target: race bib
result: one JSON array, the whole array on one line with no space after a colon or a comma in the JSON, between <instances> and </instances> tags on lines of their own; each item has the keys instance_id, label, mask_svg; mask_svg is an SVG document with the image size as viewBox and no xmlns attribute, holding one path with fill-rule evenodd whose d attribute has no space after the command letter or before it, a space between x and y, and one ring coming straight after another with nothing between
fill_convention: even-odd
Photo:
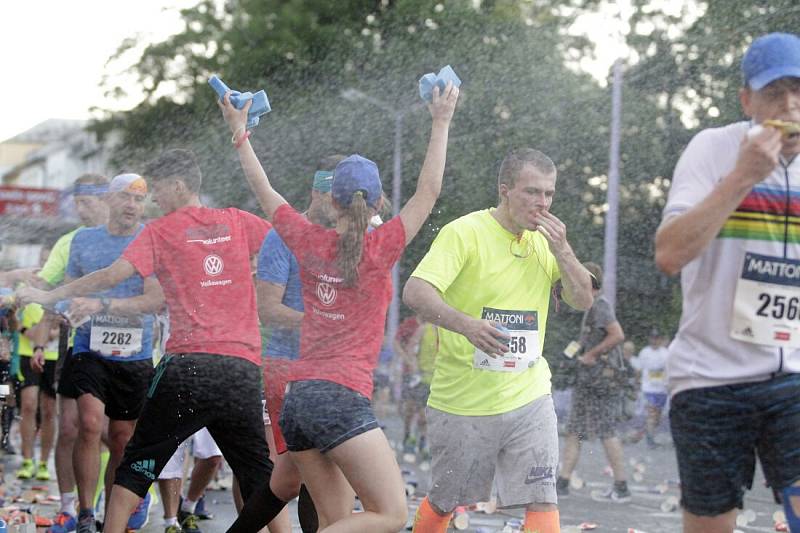
<instances>
[{"instance_id":1,"label":"race bib","mask_svg":"<svg viewBox=\"0 0 800 533\"><path fill-rule=\"evenodd\" d=\"M105 356L123 357L137 354L142 351L143 325L141 317L126 317L108 314L92 315L91 323L90 344L90 350Z\"/></svg>"},{"instance_id":2,"label":"race bib","mask_svg":"<svg viewBox=\"0 0 800 533\"><path fill-rule=\"evenodd\" d=\"M509 330L510 338L507 352L502 356L492 357L476 347L473 359L473 367L477 369L501 372L522 372L533 366L541 355L540 351L538 327L538 313L534 311L525 311L503 310L484 307L480 318L497 322Z\"/></svg>"},{"instance_id":3,"label":"race bib","mask_svg":"<svg viewBox=\"0 0 800 533\"><path fill-rule=\"evenodd\" d=\"M737 284L732 316L730 336L734 339L750 343L782 347L800 348L800 261L748 253L745 256L742 272Z\"/></svg>"},{"instance_id":4,"label":"race bib","mask_svg":"<svg viewBox=\"0 0 800 533\"><path fill-rule=\"evenodd\" d=\"M649 381L653 383L659 383L665 380L665 374L664 370L648 370L647 373Z\"/></svg>"}]
</instances>

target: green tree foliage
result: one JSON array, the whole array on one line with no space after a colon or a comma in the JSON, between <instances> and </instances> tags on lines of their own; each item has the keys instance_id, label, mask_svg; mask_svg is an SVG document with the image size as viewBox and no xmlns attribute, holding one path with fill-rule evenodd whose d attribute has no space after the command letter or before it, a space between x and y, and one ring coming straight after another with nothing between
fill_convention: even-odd
<instances>
[{"instance_id":1,"label":"green tree foliage","mask_svg":"<svg viewBox=\"0 0 800 533\"><path fill-rule=\"evenodd\" d=\"M365 101L354 102L341 98L342 90L354 88L403 113L403 198L411 196L425 151L430 120L417 95L416 80L423 74L451 63L465 83L452 129L443 194L427 226L406 253L401 264L401 280L406 279L442 225L467 212L496 204L496 175L500 160L512 147L533 146L549 154L559 166L558 188L553 210L567 225L569 238L580 259L601 262L610 114L610 89L565 66L564 58L592 53L592 42L567 35L564 29L581 12L609 7L597 0L442 0L228 0L201 0L195 8L183 10L184 31L145 48L134 70L148 96L131 112L111 114L94 127L101 133L116 129L123 137L115 156L117 164L132 169L162 149L177 146L191 147L198 154L205 177L204 192L213 204L258 209L244 181L206 78L217 73L232 87L244 90L267 89L273 108L253 134L252 142L275 186L294 206L305 207L315 162L325 154L358 152L377 161L388 193L391 189L395 120L390 112ZM679 15L659 11L651 0L636 0L628 42L640 59L626 68L623 102L618 298L618 315L629 336L641 342L652 325L674 331L679 313L678 283L659 274L653 264L653 236L660 220L672 171L683 147L699 128L740 119L738 59L752 37L770 31L797 28L800 10L791 0L770 1L715 0L687 6ZM556 355L577 332L580 316L562 307L550 316L547 350ZM125 39L118 55L137 49L137 41ZM690 23L691 7L699 7L700 16Z\"/></svg>"}]
</instances>

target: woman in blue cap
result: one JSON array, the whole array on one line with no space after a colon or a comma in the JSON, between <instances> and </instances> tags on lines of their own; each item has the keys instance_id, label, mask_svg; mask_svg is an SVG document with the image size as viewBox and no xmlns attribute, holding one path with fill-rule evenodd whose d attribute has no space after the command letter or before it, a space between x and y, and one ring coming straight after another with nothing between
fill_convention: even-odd
<instances>
[{"instance_id":1,"label":"woman in blue cap","mask_svg":"<svg viewBox=\"0 0 800 533\"><path fill-rule=\"evenodd\" d=\"M448 84L441 95L436 89L429 108L433 119L429 144L415 192L396 217L368 233L369 220L381 209L382 188L376 164L355 154L337 164L331 193L338 216L333 230L313 224L292 208L272 187L247 138L246 124L248 106L237 111L226 96L220 104L247 178L262 207L300 265L304 308L299 359L295 364L279 422L289 449L318 508L321 531L394 532L404 528L407 512L403 480L391 448L371 408L372 377L384 335L385 318L392 292L391 269L428 217L440 193L445 164L449 127L458 97L459 89ZM353 486L364 507L364 513L352 514Z\"/></svg>"}]
</instances>

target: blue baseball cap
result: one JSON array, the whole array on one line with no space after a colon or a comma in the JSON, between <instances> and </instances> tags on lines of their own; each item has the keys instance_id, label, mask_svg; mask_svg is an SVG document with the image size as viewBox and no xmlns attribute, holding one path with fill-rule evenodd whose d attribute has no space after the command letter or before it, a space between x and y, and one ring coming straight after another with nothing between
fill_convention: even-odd
<instances>
[{"instance_id":1,"label":"blue baseball cap","mask_svg":"<svg viewBox=\"0 0 800 533\"><path fill-rule=\"evenodd\" d=\"M377 166L374 162L359 155L354 154L339 162L335 169L332 187L332 197L341 207L348 208L354 195L358 190L363 192L368 206L377 209L382 193L382 187Z\"/></svg>"},{"instance_id":2,"label":"blue baseball cap","mask_svg":"<svg viewBox=\"0 0 800 533\"><path fill-rule=\"evenodd\" d=\"M744 56L741 65L745 85L754 90L760 90L770 83L778 79L786 77L800 77L800 39L797 35L786 33L770 33L754 40Z\"/></svg>"}]
</instances>

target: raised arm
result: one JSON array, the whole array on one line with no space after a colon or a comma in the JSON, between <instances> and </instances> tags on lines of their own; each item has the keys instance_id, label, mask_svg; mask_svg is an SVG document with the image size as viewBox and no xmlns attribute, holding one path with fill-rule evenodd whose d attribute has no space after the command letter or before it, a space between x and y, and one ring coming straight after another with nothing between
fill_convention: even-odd
<instances>
[{"instance_id":1,"label":"raised arm","mask_svg":"<svg viewBox=\"0 0 800 533\"><path fill-rule=\"evenodd\" d=\"M271 220L276 209L281 205L287 203L285 199L273 189L266 174L249 141L249 133L246 129L247 113L253 101L248 101L241 110L237 110L229 101L230 92L224 96L223 102L217 101L222 111L223 116L233 135L232 141L236 147L240 162L246 178L268 219Z\"/></svg>"},{"instance_id":2,"label":"raised arm","mask_svg":"<svg viewBox=\"0 0 800 533\"><path fill-rule=\"evenodd\" d=\"M136 272L132 264L123 258L119 258L108 267L94 272L50 291L45 291L31 287L23 287L16 292L17 297L23 303L36 302L49 307L59 301L79 296L84 296L105 290L118 284L132 275Z\"/></svg>"},{"instance_id":3,"label":"raised arm","mask_svg":"<svg viewBox=\"0 0 800 533\"><path fill-rule=\"evenodd\" d=\"M772 128L766 128L763 132L750 139L745 139L741 145L737 162L735 168L719 182L715 188L701 201L685 212L664 220L656 232L655 243L655 261L658 268L668 275L676 275L685 266L701 254L718 234L730 215L751 191L754 186L769 175L778 163L781 146L781 132Z\"/></svg>"},{"instance_id":4,"label":"raised arm","mask_svg":"<svg viewBox=\"0 0 800 533\"><path fill-rule=\"evenodd\" d=\"M429 215L441 191L446 158L449 128L460 90L449 82L444 90L444 94L440 95L437 87L433 89L432 103L428 106L432 117L431 133L426 155L417 183L416 191L399 213L405 229L407 243L411 241L418 232Z\"/></svg>"}]
</instances>

